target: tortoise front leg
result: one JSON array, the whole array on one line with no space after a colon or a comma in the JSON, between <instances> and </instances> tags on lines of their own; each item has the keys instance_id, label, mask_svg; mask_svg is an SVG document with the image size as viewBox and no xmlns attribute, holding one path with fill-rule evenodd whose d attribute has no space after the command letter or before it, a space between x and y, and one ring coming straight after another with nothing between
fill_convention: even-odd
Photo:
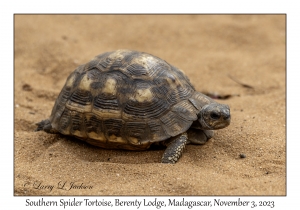
<instances>
[{"instance_id":1,"label":"tortoise front leg","mask_svg":"<svg viewBox=\"0 0 300 210\"><path fill-rule=\"evenodd\" d=\"M188 143L197 144L204 144L210 139L213 137L214 133L212 130L202 130L191 128L187 131L188 135Z\"/></svg>"},{"instance_id":2,"label":"tortoise front leg","mask_svg":"<svg viewBox=\"0 0 300 210\"><path fill-rule=\"evenodd\" d=\"M162 157L162 163L168 163L175 164L181 156L184 148L187 143L188 139L187 133L182 133L182 134L177 136L173 138L169 141L168 140L169 144L167 142L167 148L164 153Z\"/></svg>"}]
</instances>

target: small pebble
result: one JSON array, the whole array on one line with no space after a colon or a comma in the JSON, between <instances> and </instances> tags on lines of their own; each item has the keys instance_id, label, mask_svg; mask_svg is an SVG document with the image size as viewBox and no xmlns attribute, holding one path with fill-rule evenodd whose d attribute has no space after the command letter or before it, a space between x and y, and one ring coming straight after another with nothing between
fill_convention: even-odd
<instances>
[{"instance_id":1,"label":"small pebble","mask_svg":"<svg viewBox=\"0 0 300 210\"><path fill-rule=\"evenodd\" d=\"M246 155L244 154L240 154L239 157L242 158L246 158Z\"/></svg>"},{"instance_id":2,"label":"small pebble","mask_svg":"<svg viewBox=\"0 0 300 210\"><path fill-rule=\"evenodd\" d=\"M28 84L24 84L22 87L23 90L26 91L32 91L32 87Z\"/></svg>"}]
</instances>

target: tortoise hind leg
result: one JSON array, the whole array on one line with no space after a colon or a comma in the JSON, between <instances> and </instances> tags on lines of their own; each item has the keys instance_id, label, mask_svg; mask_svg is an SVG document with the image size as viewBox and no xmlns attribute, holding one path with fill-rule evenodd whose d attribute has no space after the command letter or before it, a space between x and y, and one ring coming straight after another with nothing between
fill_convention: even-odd
<instances>
[{"instance_id":1,"label":"tortoise hind leg","mask_svg":"<svg viewBox=\"0 0 300 210\"><path fill-rule=\"evenodd\" d=\"M43 120L40 122L35 124L38 126L35 131L39 131L42 130L48 133L57 133L57 131L53 129L51 123L49 119L45 119L47 120Z\"/></svg>"},{"instance_id":2,"label":"tortoise hind leg","mask_svg":"<svg viewBox=\"0 0 300 210\"><path fill-rule=\"evenodd\" d=\"M162 159L161 163L169 163L173 164L176 163L181 156L184 148L188 141L188 138L186 133L184 133L182 134L177 136L173 138L169 141L168 140L169 144L167 142L167 148L164 153Z\"/></svg>"}]
</instances>

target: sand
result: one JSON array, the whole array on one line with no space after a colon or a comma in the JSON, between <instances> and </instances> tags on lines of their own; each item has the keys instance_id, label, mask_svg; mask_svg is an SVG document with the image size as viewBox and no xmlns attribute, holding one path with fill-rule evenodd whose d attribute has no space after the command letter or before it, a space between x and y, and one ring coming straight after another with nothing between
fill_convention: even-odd
<instances>
[{"instance_id":1,"label":"sand","mask_svg":"<svg viewBox=\"0 0 300 210\"><path fill-rule=\"evenodd\" d=\"M286 195L286 51L286 26L285 15L15 15L15 39L14 110L14 195L183 195ZM86 63L98 54L118 49L131 49L151 53L184 70L198 91L219 96L224 99L215 99L219 102L228 104L231 108L232 121L230 126L216 132L215 136L204 145L188 145L178 163L174 165L161 164L160 160L164 150L131 151L109 150L95 147L76 139L56 134L51 135L43 132L34 132L36 123L49 117L55 101L67 77L78 65ZM241 158L242 153L246 158Z\"/></svg>"}]
</instances>

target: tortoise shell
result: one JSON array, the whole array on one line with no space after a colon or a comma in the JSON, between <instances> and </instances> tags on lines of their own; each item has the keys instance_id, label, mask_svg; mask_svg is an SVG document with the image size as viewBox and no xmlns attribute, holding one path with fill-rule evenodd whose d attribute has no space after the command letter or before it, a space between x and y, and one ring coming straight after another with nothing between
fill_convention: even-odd
<instances>
[{"instance_id":1,"label":"tortoise shell","mask_svg":"<svg viewBox=\"0 0 300 210\"><path fill-rule=\"evenodd\" d=\"M97 56L87 64L79 66L68 78L56 101L49 119L50 123L50 127L47 131L58 132L66 135L70 135L86 141L91 144L105 148L114 148L134 150L146 149L154 142L159 142L180 134L188 130L194 121L198 119L197 115L203 106L207 104L214 103L212 99L196 91L185 74L179 69L169 64L165 61L159 58L149 54L141 52L126 50L118 50L116 51L104 53Z\"/></svg>"}]
</instances>

